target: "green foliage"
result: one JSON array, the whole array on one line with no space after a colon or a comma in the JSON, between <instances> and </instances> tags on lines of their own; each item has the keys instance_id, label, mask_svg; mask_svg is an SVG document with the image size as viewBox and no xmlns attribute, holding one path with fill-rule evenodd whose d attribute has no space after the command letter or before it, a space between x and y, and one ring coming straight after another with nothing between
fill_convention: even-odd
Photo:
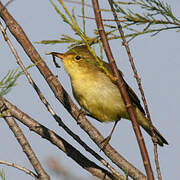
<instances>
[{"instance_id":1,"label":"green foliage","mask_svg":"<svg viewBox=\"0 0 180 180\"><path fill-rule=\"evenodd\" d=\"M61 43L65 43L72 44L68 47L70 48L74 46L80 45L84 44L84 41L80 39L76 39L68 35L65 35L63 34L60 39L61 40L42 40L41 42L37 42L35 43L42 44L52 44ZM87 37L87 42L88 40L89 44L91 44L97 41L97 37L93 38Z\"/></svg>"},{"instance_id":2,"label":"green foliage","mask_svg":"<svg viewBox=\"0 0 180 180\"><path fill-rule=\"evenodd\" d=\"M76 38L70 36L65 34L61 35L61 36L60 40L43 40L39 42L35 42L37 43L44 44L50 44L63 43L67 43L72 44L68 47L70 48L78 45L87 44L91 44L89 45L99 42L96 40L100 37L98 36L92 38L87 36L86 32L85 15L84 7L85 5L84 1L82 1L82 23L83 25L82 30L78 24L77 17L76 19L77 15L75 13L75 6L72 10L71 15L69 12L66 8L66 7L62 5L65 12L64 14L58 7L57 7L53 1L54 0L50 0L51 4L52 4L56 11L61 17L64 22L71 27L72 30L74 31L75 35Z\"/></svg>"},{"instance_id":3,"label":"green foliage","mask_svg":"<svg viewBox=\"0 0 180 180\"><path fill-rule=\"evenodd\" d=\"M3 78L0 82L0 95L2 96L8 93L12 88L12 87L16 86L16 82L19 77L19 76L23 74L23 72L18 72L18 69L14 70L9 70L8 72Z\"/></svg>"},{"instance_id":4,"label":"green foliage","mask_svg":"<svg viewBox=\"0 0 180 180\"><path fill-rule=\"evenodd\" d=\"M180 21L179 19L175 17L170 6L162 0L132 0L127 2L119 1L114 2L115 7L124 28L131 32L125 36L130 37L135 37L139 35L150 33L153 35L155 35L160 32L165 30L174 29L180 29ZM140 30L138 29L141 28Z\"/></svg>"},{"instance_id":5,"label":"green foliage","mask_svg":"<svg viewBox=\"0 0 180 180\"><path fill-rule=\"evenodd\" d=\"M5 173L3 169L1 170L0 171L0 176L2 180L5 180Z\"/></svg>"},{"instance_id":6,"label":"green foliage","mask_svg":"<svg viewBox=\"0 0 180 180\"><path fill-rule=\"evenodd\" d=\"M6 95L13 87L17 85L16 83L19 77L24 74L24 71L18 71L18 67L16 70L9 70L6 75L1 79L3 80L0 80L0 96ZM37 65L41 60L38 62L30 65L24 70L26 71L31 68Z\"/></svg>"},{"instance_id":7,"label":"green foliage","mask_svg":"<svg viewBox=\"0 0 180 180\"><path fill-rule=\"evenodd\" d=\"M127 1L114 1L114 6L117 13L122 26L125 32L125 37L131 39L136 37L140 35L151 34L152 36L157 34L163 31L173 29L177 29L179 32L180 26L180 21L174 14L170 6L162 0L131 0ZM89 37L86 33L86 27L85 29L86 24L85 24L88 19L86 19L84 10L85 6L91 6L86 4L85 4L84 0L81 1L82 7L81 16L83 25L82 30L77 22L77 16L75 13L75 8L73 8L71 13L71 15L64 5L63 8L66 13L62 13L62 11L54 4L53 0L50 0L51 3L64 22L69 25L76 35L80 36L80 39L75 36L75 38L68 35L63 34L59 40L43 40L39 43L43 44L47 44L66 43L71 44L69 48L71 47L88 43L91 45L99 42L100 38L99 37L98 30L94 30L95 37ZM111 29L107 33L108 40L118 39L121 37L116 33L118 29L117 27L112 25L113 19L104 19L105 26ZM110 11L105 12L110 14ZM101 10L104 11L104 9Z\"/></svg>"}]
</instances>

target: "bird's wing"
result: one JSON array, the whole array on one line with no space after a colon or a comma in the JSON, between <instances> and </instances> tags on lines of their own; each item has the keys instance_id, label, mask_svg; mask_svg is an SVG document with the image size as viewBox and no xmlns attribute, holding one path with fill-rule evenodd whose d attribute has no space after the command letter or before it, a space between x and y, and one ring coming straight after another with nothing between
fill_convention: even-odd
<instances>
[{"instance_id":1,"label":"bird's wing","mask_svg":"<svg viewBox=\"0 0 180 180\"><path fill-rule=\"evenodd\" d=\"M126 89L131 100L139 109L145 116L145 112L143 108L144 107L142 107L139 99L135 93L131 88L126 82L123 78L126 88Z\"/></svg>"},{"instance_id":2,"label":"bird's wing","mask_svg":"<svg viewBox=\"0 0 180 180\"><path fill-rule=\"evenodd\" d=\"M135 93L127 83L124 79L123 79L126 89L130 98L132 102L133 103L138 107L141 112L145 115L145 111L144 111L143 107L142 107L139 99ZM103 64L111 74L113 74L112 71L110 64L103 61ZM119 69L120 74L123 76L123 74ZM112 82L115 84L116 84L116 82Z\"/></svg>"}]
</instances>

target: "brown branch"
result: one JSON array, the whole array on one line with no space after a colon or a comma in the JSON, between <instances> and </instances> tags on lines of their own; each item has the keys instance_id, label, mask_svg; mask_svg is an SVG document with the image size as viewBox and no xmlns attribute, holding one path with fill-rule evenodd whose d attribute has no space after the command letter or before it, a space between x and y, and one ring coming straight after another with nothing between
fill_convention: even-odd
<instances>
[{"instance_id":1,"label":"brown branch","mask_svg":"<svg viewBox=\"0 0 180 180\"><path fill-rule=\"evenodd\" d=\"M45 172L34 152L31 147L28 141L24 135L22 131L12 116L10 112L6 106L3 102L3 100L0 96L0 111L3 115L3 117L7 123L10 129L11 129L15 136L22 148L24 153L25 153L27 157L32 165L34 169L38 175L39 176L36 176L36 179L41 180L50 180L50 179L49 175ZM29 174L32 175L32 174L33 173ZM33 174L34 175L35 177L35 174Z\"/></svg>"},{"instance_id":2,"label":"brown branch","mask_svg":"<svg viewBox=\"0 0 180 180\"><path fill-rule=\"evenodd\" d=\"M0 97L0 109L4 107L4 103L5 105L12 115L14 117L29 128L32 132L33 131L38 134L42 137L46 139L56 146L65 153L82 167L88 171L95 176L99 177L100 179L111 180L114 178L111 173L104 169L100 167L93 162L88 159L77 150L71 145L62 138L49 129L39 123L23 112L4 98Z\"/></svg>"},{"instance_id":3,"label":"brown branch","mask_svg":"<svg viewBox=\"0 0 180 180\"><path fill-rule=\"evenodd\" d=\"M160 167L158 159L157 144L157 138L156 138L151 119L150 114L147 103L144 92L142 86L140 77L139 77L134 63L133 58L131 54L129 46L127 42L121 25L115 10L113 4L114 4L113 0L109 0L109 3L111 7L111 9L113 13L115 22L117 23L118 29L123 42L124 47L125 46L129 59L130 63L134 73L135 78L136 78L139 89L141 93L142 98L144 105L148 120L149 120L150 125L150 129L152 133L152 139L154 146L155 161L157 173L158 175L158 179L161 180L162 180L161 171L160 172ZM148 173L154 173L152 171ZM151 169L150 167L148 171Z\"/></svg>"},{"instance_id":4,"label":"brown branch","mask_svg":"<svg viewBox=\"0 0 180 180\"><path fill-rule=\"evenodd\" d=\"M100 8L99 7L98 0L92 0L94 12L95 13L96 21L100 36L101 36L101 40L103 44L104 50L105 48L106 55L112 67L113 72L115 77L116 77L118 86L122 96L128 112L133 126L134 131L136 135L137 140L139 145L142 157L146 171L147 175L149 180L154 180L154 178L147 151L143 137L135 114L129 97L125 87L123 79L120 73L119 72L113 56L108 42L107 38L102 21ZM109 1L111 7L112 9L112 1Z\"/></svg>"},{"instance_id":5,"label":"brown branch","mask_svg":"<svg viewBox=\"0 0 180 180\"><path fill-rule=\"evenodd\" d=\"M99 147L101 147L101 143L104 139L103 137L97 129L87 120L83 114L82 113L79 117L79 110L70 97L61 85L59 81L57 79L48 68L45 63L41 58L40 56L29 40L21 27L9 13L5 7L3 6L1 2L0 3L0 15L1 17L5 22L10 31L24 49L27 54L32 61L33 63L37 63L37 66L41 73L45 78L45 79L54 93L56 97L64 106L68 111L76 120L80 126L90 137ZM108 144L105 149L103 149L104 153L119 167L127 172L129 176L136 180L144 180L147 178L142 173L126 160L114 149Z\"/></svg>"}]
</instances>

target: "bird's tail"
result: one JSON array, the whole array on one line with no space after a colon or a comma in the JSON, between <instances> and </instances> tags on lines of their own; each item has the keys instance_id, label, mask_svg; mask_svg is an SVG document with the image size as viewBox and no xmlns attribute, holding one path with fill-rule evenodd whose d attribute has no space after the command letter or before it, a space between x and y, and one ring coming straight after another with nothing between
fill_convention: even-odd
<instances>
[{"instance_id":1,"label":"bird's tail","mask_svg":"<svg viewBox=\"0 0 180 180\"><path fill-rule=\"evenodd\" d=\"M136 114L138 121L138 122L151 137L152 135L150 128L150 125L148 120L144 115L139 109L139 108L134 109L136 110ZM165 145L163 144L168 144L168 142L166 140L161 134L154 126L153 129L154 127L154 132L156 136L157 140L157 143L161 146Z\"/></svg>"},{"instance_id":2,"label":"bird's tail","mask_svg":"<svg viewBox=\"0 0 180 180\"><path fill-rule=\"evenodd\" d=\"M160 146L164 146L162 145L166 144L168 145L168 142L166 140L161 134L154 126L153 129L154 127L154 132L156 136L157 140L157 142ZM152 136L151 130L149 129L145 129L147 133L151 136Z\"/></svg>"}]
</instances>

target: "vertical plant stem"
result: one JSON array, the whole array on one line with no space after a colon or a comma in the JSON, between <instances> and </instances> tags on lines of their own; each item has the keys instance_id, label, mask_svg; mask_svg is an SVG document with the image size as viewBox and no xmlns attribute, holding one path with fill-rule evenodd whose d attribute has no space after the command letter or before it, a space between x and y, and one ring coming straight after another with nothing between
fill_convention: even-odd
<instances>
[{"instance_id":1,"label":"vertical plant stem","mask_svg":"<svg viewBox=\"0 0 180 180\"><path fill-rule=\"evenodd\" d=\"M131 120L134 129L139 146L146 171L148 179L149 180L154 180L154 176L152 170L148 154L143 137L139 126L137 122L137 119L135 114L129 97L123 82L122 76L120 74L118 70L113 56L108 42L107 38L102 21L101 14L101 12L99 6L98 0L92 0L94 12L95 14L97 26L100 34L104 49L105 49L106 55L107 56L110 63L111 64L114 75L116 77L118 86L122 96L128 112L130 117L132 121ZM109 1L110 4L113 2Z\"/></svg>"},{"instance_id":2,"label":"vertical plant stem","mask_svg":"<svg viewBox=\"0 0 180 180\"><path fill-rule=\"evenodd\" d=\"M144 92L142 86L140 77L139 77L134 63L133 58L131 54L129 46L125 38L124 31L123 33L122 27L119 20L113 5L114 4L113 0L108 0L111 7L112 12L113 12L115 22L117 23L118 29L123 42L124 47L125 46L129 59L130 63L134 73L134 75L137 81L137 83L139 87L144 105L147 116L147 118L149 121L150 125L150 129L152 133L152 139L154 146L154 152L156 168L158 176L158 180L162 180L162 178L160 168L158 157L157 146L157 139L154 132L153 125L151 119L150 114L147 103Z\"/></svg>"}]
</instances>

